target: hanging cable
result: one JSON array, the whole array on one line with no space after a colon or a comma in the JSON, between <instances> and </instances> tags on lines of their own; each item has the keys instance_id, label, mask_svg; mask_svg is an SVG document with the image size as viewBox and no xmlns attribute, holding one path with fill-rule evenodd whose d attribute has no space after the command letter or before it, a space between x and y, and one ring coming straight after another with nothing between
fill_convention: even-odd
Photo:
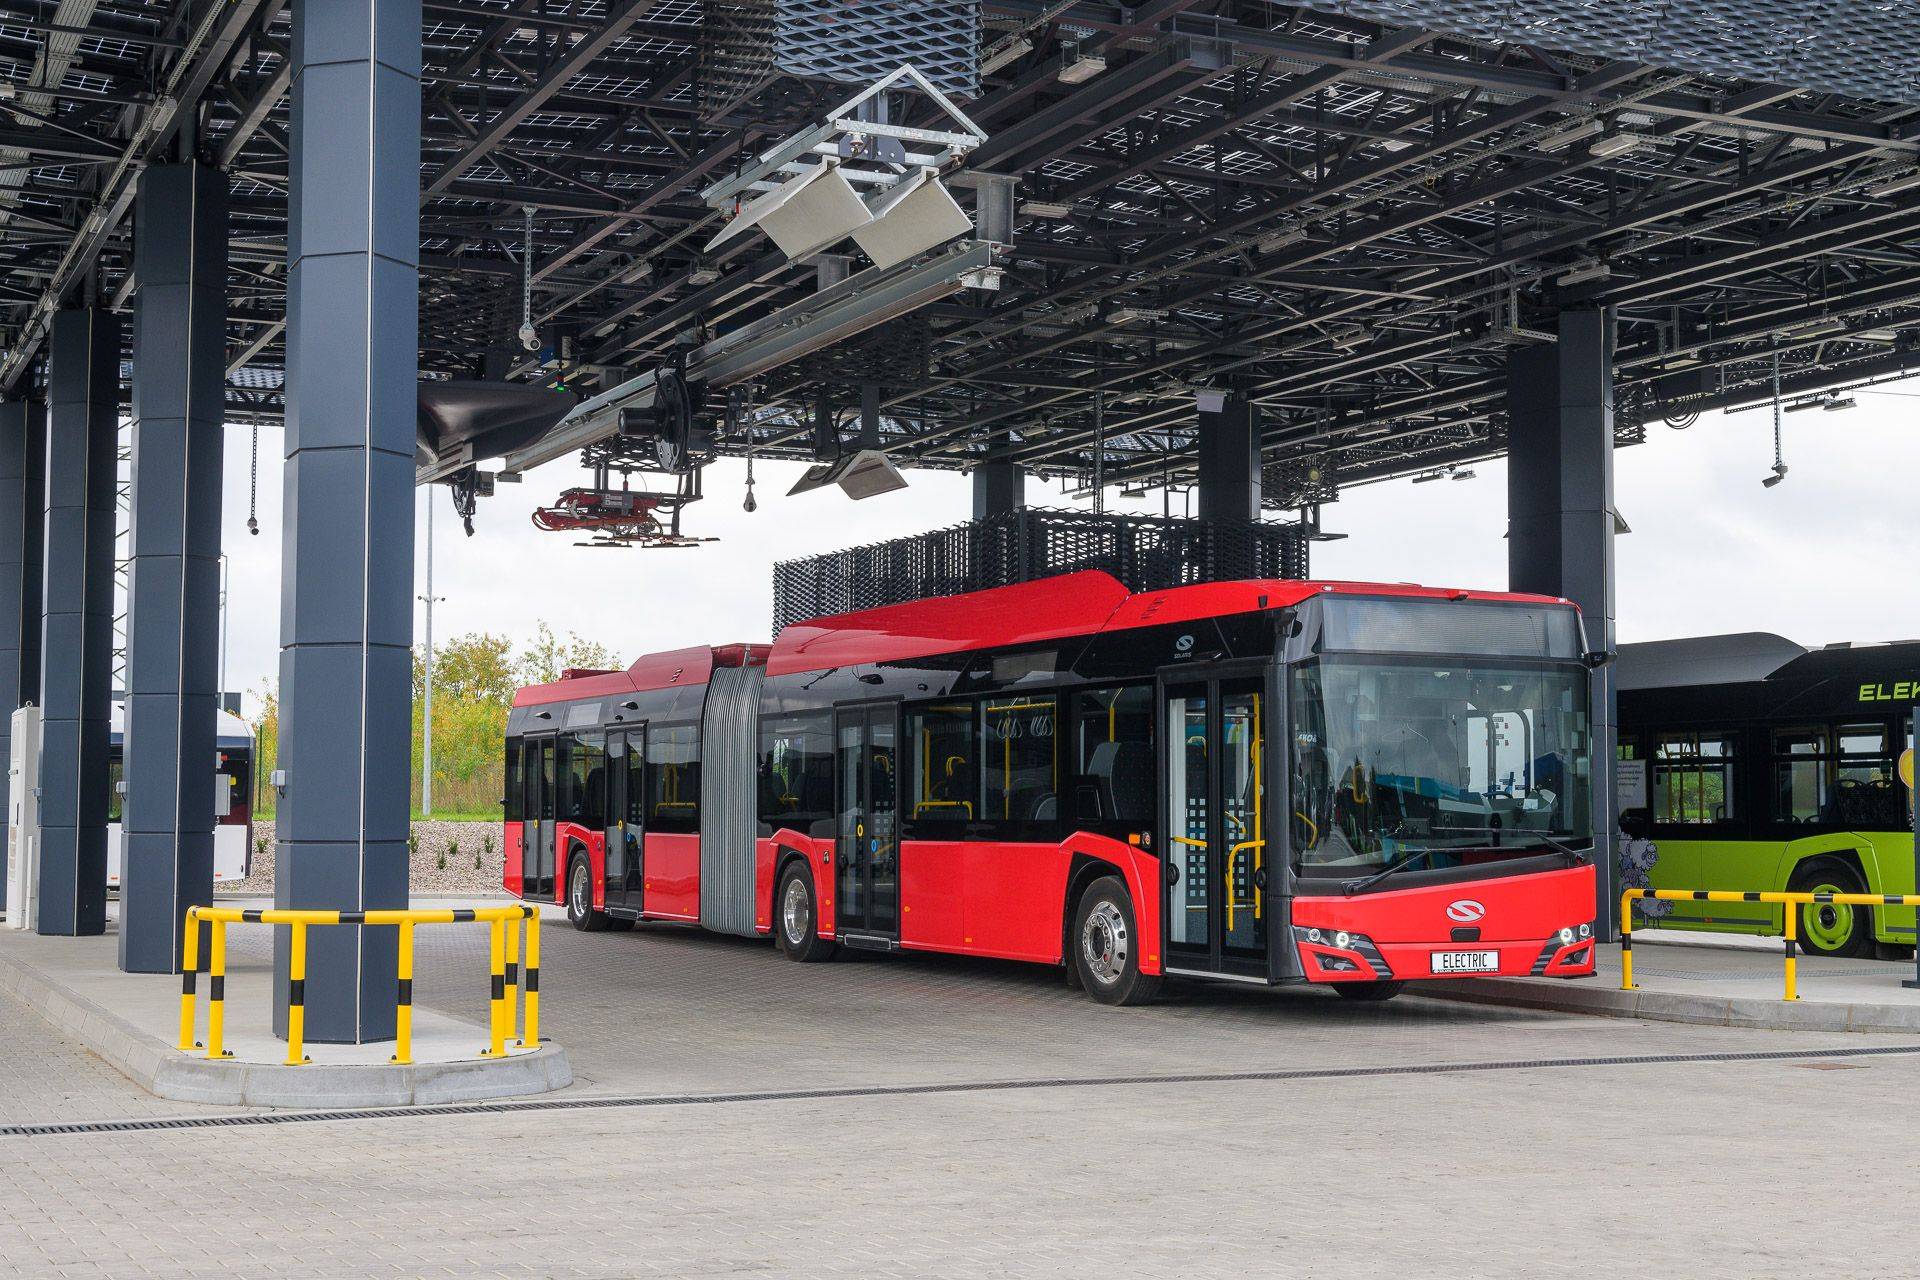
<instances>
[{"instance_id":1,"label":"hanging cable","mask_svg":"<svg viewBox=\"0 0 1920 1280\"><path fill-rule=\"evenodd\" d=\"M523 275L522 322L518 335L523 347L531 353L539 348L539 338L532 319L531 298L531 265L533 249L533 226L534 208L531 204L523 206L524 224L522 258Z\"/></svg>"},{"instance_id":2,"label":"hanging cable","mask_svg":"<svg viewBox=\"0 0 1920 1280\"><path fill-rule=\"evenodd\" d=\"M250 475L249 510L247 525L250 535L258 536L259 531L257 516L257 488L259 429L257 420L252 427Z\"/></svg>"},{"instance_id":3,"label":"hanging cable","mask_svg":"<svg viewBox=\"0 0 1920 1280\"><path fill-rule=\"evenodd\" d=\"M1782 408L1780 388L1780 356L1776 351L1772 356L1771 380L1774 442L1774 461L1771 475L1762 480L1763 487L1771 488L1782 482L1788 473L1788 468L1783 459L1782 422Z\"/></svg>"}]
</instances>

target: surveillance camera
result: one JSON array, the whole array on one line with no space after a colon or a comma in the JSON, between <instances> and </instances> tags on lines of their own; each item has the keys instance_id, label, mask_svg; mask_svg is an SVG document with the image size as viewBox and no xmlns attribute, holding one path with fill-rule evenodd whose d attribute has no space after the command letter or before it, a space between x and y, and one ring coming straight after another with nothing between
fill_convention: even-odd
<instances>
[{"instance_id":1,"label":"surveillance camera","mask_svg":"<svg viewBox=\"0 0 1920 1280\"><path fill-rule=\"evenodd\" d=\"M1763 487L1771 488L1781 483L1787 475L1788 467L1784 464L1776 464L1773 469L1774 474L1767 477L1762 480Z\"/></svg>"},{"instance_id":2,"label":"surveillance camera","mask_svg":"<svg viewBox=\"0 0 1920 1280\"><path fill-rule=\"evenodd\" d=\"M521 327L518 332L519 339L524 348L530 352L537 351L539 347L539 338L536 330L530 323Z\"/></svg>"}]
</instances>

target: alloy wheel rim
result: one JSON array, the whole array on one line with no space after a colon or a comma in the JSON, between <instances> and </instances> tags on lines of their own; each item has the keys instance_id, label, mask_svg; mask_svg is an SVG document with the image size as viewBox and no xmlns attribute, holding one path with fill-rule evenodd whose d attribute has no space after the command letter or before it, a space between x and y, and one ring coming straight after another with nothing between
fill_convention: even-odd
<instances>
[{"instance_id":1,"label":"alloy wheel rim","mask_svg":"<svg viewBox=\"0 0 1920 1280\"><path fill-rule=\"evenodd\" d=\"M807 897L804 885L797 876L788 881L782 904L783 925L787 939L796 945L804 941L807 911Z\"/></svg>"},{"instance_id":2,"label":"alloy wheel rim","mask_svg":"<svg viewBox=\"0 0 1920 1280\"><path fill-rule=\"evenodd\" d=\"M584 918L587 913L588 878L585 865L576 865L572 877L571 906L576 916Z\"/></svg>"},{"instance_id":3,"label":"alloy wheel rim","mask_svg":"<svg viewBox=\"0 0 1920 1280\"><path fill-rule=\"evenodd\" d=\"M1855 913L1850 907L1828 903L1813 903L1803 909L1804 938L1809 947L1817 944L1818 950L1829 951L1838 950L1851 941L1855 926ZM1811 893L1844 893L1850 891L1840 886L1825 882L1812 886Z\"/></svg>"},{"instance_id":4,"label":"alloy wheel rim","mask_svg":"<svg viewBox=\"0 0 1920 1280\"><path fill-rule=\"evenodd\" d=\"M1087 968L1094 978L1104 984L1114 983L1124 973L1129 952L1129 937L1124 917L1112 901L1101 901L1090 911L1082 929L1081 940L1082 954Z\"/></svg>"}]
</instances>

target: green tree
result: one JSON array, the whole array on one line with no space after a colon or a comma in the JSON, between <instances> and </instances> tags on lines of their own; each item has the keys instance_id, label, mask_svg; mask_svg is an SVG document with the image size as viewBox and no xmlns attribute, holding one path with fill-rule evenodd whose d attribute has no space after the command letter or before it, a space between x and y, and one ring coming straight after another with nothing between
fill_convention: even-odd
<instances>
[{"instance_id":1,"label":"green tree","mask_svg":"<svg viewBox=\"0 0 1920 1280\"><path fill-rule=\"evenodd\" d=\"M455 638L435 648L433 674L436 699L443 696L509 704L518 684L511 642L507 637L477 632ZM413 657L415 693L424 690L424 648L416 646Z\"/></svg>"},{"instance_id":2,"label":"green tree","mask_svg":"<svg viewBox=\"0 0 1920 1280\"><path fill-rule=\"evenodd\" d=\"M564 642L543 622L537 622L534 639L523 649L517 667L520 682L527 685L551 683L558 680L565 669L618 670L624 665L615 653L596 642L586 640L571 631Z\"/></svg>"},{"instance_id":3,"label":"green tree","mask_svg":"<svg viewBox=\"0 0 1920 1280\"><path fill-rule=\"evenodd\" d=\"M274 817L277 807L277 795L267 781L267 777L277 766L279 719L277 687L263 680L257 692L259 710L251 722L255 737L253 803L253 814L262 819Z\"/></svg>"}]
</instances>

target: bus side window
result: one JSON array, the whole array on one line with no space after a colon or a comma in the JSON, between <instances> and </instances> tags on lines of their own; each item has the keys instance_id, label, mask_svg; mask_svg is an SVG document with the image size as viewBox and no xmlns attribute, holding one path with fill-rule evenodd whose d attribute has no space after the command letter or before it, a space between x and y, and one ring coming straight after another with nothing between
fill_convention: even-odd
<instances>
[{"instance_id":1,"label":"bus side window","mask_svg":"<svg viewBox=\"0 0 1920 1280\"><path fill-rule=\"evenodd\" d=\"M1055 695L1014 695L986 698L981 706L981 747L982 817L1007 823L1053 822L1059 818L1059 772L1057 735L1058 709Z\"/></svg>"},{"instance_id":2,"label":"bus side window","mask_svg":"<svg viewBox=\"0 0 1920 1280\"><path fill-rule=\"evenodd\" d=\"M650 833L698 833L700 829L700 797L699 728L691 724L662 726L654 723L648 729L646 756L649 794L646 826Z\"/></svg>"},{"instance_id":3,"label":"bus side window","mask_svg":"<svg viewBox=\"0 0 1920 1280\"><path fill-rule=\"evenodd\" d=\"M1653 765L1654 822L1669 824L1697 825L1728 821L1736 818L1734 775L1735 738L1731 733L1666 734L1658 738Z\"/></svg>"},{"instance_id":4,"label":"bus side window","mask_svg":"<svg viewBox=\"0 0 1920 1280\"><path fill-rule=\"evenodd\" d=\"M1118 823L1132 829L1153 822L1155 781L1153 691L1151 685L1131 685L1119 688L1088 691L1075 694L1076 758L1072 789L1072 814L1078 826L1095 830Z\"/></svg>"},{"instance_id":5,"label":"bus side window","mask_svg":"<svg viewBox=\"0 0 1920 1280\"><path fill-rule=\"evenodd\" d=\"M976 786L977 766L980 755L975 704L969 701L951 701L910 710L906 719L911 774L908 795L911 803L907 815L909 822L949 826L963 824L980 816Z\"/></svg>"},{"instance_id":6,"label":"bus side window","mask_svg":"<svg viewBox=\"0 0 1920 1280\"><path fill-rule=\"evenodd\" d=\"M523 785L520 774L522 750L521 739L510 738L506 740L503 773L503 821L508 822L522 821L524 812Z\"/></svg>"}]
</instances>

